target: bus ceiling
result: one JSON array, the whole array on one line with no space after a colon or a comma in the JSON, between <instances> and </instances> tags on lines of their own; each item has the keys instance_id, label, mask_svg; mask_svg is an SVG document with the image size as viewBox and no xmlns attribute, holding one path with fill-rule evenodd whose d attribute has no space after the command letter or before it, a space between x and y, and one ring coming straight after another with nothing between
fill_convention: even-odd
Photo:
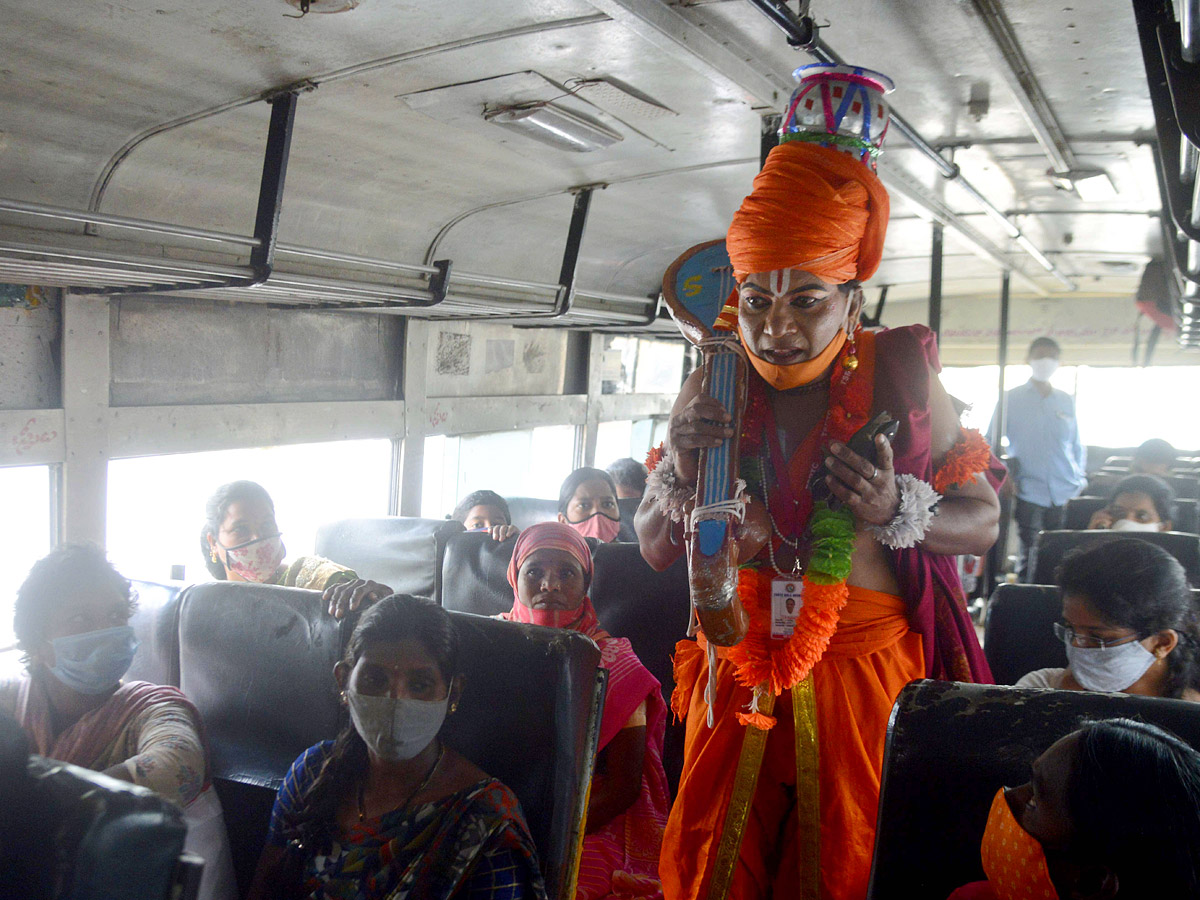
<instances>
[{"instance_id":1,"label":"bus ceiling","mask_svg":"<svg viewBox=\"0 0 1200 900\"><path fill-rule=\"evenodd\" d=\"M0 88L0 280L120 294L134 292L430 318L485 318L527 324L676 334L657 296L663 270L684 248L721 235L759 165L761 123L787 103L791 69L808 62L850 60L894 75L894 127L879 170L894 199L886 253L871 289L886 288L891 323L940 320L944 338L953 343L985 317L996 322L1004 272L1014 305L1049 301L1071 309L1128 309L1149 260L1164 259L1170 274L1159 328L1176 329L1182 345L1200 344L1200 220L1196 213L1196 0L1159 0L901 2L816 0L789 6L781 0L467 0L395 6L378 0L333 5L346 11L328 16L316 2L301 19L287 0L230 6L213 0L125 0L84 18L75 4L0 0Z\"/></svg>"}]
</instances>

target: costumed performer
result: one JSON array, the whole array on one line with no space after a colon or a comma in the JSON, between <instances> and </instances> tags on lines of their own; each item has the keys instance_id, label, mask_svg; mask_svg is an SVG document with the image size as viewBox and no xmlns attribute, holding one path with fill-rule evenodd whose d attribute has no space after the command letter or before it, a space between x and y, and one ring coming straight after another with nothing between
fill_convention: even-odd
<instances>
[{"instance_id":1,"label":"costumed performer","mask_svg":"<svg viewBox=\"0 0 1200 900\"><path fill-rule=\"evenodd\" d=\"M726 312L752 363L743 417L702 393L698 372L687 380L673 408L665 454L655 464L636 522L643 555L657 569L666 568L682 554L701 448L713 448L740 429L740 471L750 499L738 530L739 596L750 617L749 635L735 646L715 648L710 671L704 634L677 644L673 711L686 722L685 766L664 839L660 872L667 900L777 896L861 900L866 894L872 855L886 725L895 697L908 681L924 677L990 682L990 675L967 611L953 556L983 553L997 537L1001 467L977 432L965 432L939 379L935 337L921 326L870 333L859 327L863 282L879 265L889 210L888 195L872 169L887 116L882 100L887 77L853 67L805 66L780 138L729 228L727 246L739 288ZM878 436L875 462L847 449L846 440L881 410L901 423L894 444ZM814 100L818 111L840 110L835 134L797 124ZM826 486L831 502L813 503L813 475Z\"/></svg>"}]
</instances>

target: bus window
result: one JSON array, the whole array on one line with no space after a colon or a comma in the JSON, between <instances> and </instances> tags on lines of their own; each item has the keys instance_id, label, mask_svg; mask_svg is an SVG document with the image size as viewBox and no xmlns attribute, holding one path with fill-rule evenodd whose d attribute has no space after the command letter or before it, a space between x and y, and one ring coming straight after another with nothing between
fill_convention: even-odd
<instances>
[{"instance_id":1,"label":"bus window","mask_svg":"<svg viewBox=\"0 0 1200 900\"><path fill-rule=\"evenodd\" d=\"M199 544L206 500L219 485L242 478L258 482L271 494L289 558L313 553L316 528L324 523L341 518L387 516L393 445L387 439L252 448L113 460L108 467L107 545L111 561L127 577L161 581L170 579L173 566L183 566L186 581L208 580Z\"/></svg>"},{"instance_id":2,"label":"bus window","mask_svg":"<svg viewBox=\"0 0 1200 900\"><path fill-rule=\"evenodd\" d=\"M969 367L944 367L940 376L941 382L950 395L969 406L960 417L964 427L977 429L986 434L991 422L999 394L998 386L999 366L993 365ZM1075 396L1077 367L1063 366L1050 378L1053 387ZM1005 379L1006 391L1024 384L1030 379L1031 370L1028 365L1007 365ZM1090 436L1081 431L1084 441L1090 440Z\"/></svg>"},{"instance_id":3,"label":"bus window","mask_svg":"<svg viewBox=\"0 0 1200 900\"><path fill-rule=\"evenodd\" d=\"M603 422L599 424L595 459L597 467L604 468L618 459L629 457L639 461L643 461L649 449L661 439L655 436L661 432L665 436L666 419L647 419Z\"/></svg>"},{"instance_id":4,"label":"bus window","mask_svg":"<svg viewBox=\"0 0 1200 900\"><path fill-rule=\"evenodd\" d=\"M487 488L505 496L556 498L562 482L574 468L577 427L571 425L538 427L534 429L454 436L429 436L425 444L421 511L425 518L440 518L452 510L460 497L473 490Z\"/></svg>"},{"instance_id":5,"label":"bus window","mask_svg":"<svg viewBox=\"0 0 1200 900\"><path fill-rule=\"evenodd\" d=\"M1162 366L1153 368L1080 367L1079 384L1076 401L1081 435L1088 444L1117 447L1136 445L1149 438L1163 438L1178 448L1200 448L1200 419L1194 414L1196 399L1200 394L1200 366Z\"/></svg>"},{"instance_id":6,"label":"bus window","mask_svg":"<svg viewBox=\"0 0 1200 900\"><path fill-rule=\"evenodd\" d=\"M33 563L49 552L51 539L51 479L53 475L50 466L19 466L0 468L0 497L4 497L4 505L8 524L6 536L0 544L0 648L9 646L15 639L12 630L12 614L16 591L27 575ZM0 668L8 669L8 657L16 655L0 652Z\"/></svg>"},{"instance_id":7,"label":"bus window","mask_svg":"<svg viewBox=\"0 0 1200 900\"><path fill-rule=\"evenodd\" d=\"M603 393L676 393L682 384L688 345L681 342L639 339L631 337L609 336L606 340L603 364Z\"/></svg>"}]
</instances>

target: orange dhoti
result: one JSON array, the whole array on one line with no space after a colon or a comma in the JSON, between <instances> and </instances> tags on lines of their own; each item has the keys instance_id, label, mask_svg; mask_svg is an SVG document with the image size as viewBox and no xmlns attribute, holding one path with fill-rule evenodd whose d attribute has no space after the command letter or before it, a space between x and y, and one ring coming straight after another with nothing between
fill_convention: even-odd
<instances>
[{"instance_id":1,"label":"orange dhoti","mask_svg":"<svg viewBox=\"0 0 1200 900\"><path fill-rule=\"evenodd\" d=\"M752 691L735 683L733 665L718 652L713 728L707 727L705 640L679 642L675 662L675 710L686 713L685 759L679 790L665 832L659 872L666 900L718 898L800 897L806 867L818 866L822 900L862 900L866 894L873 848L886 729L892 705L905 683L926 676L921 637L910 631L902 598L852 586L835 635L812 675L811 694L804 684L777 698L773 712L778 724L765 733L739 723L735 714L749 706ZM819 860L805 860L802 839L797 811L814 797L811 771L804 772L804 740L812 735L806 717L816 711L820 837ZM726 823L739 820L738 804L749 804L740 843L735 833L723 842Z\"/></svg>"}]
</instances>

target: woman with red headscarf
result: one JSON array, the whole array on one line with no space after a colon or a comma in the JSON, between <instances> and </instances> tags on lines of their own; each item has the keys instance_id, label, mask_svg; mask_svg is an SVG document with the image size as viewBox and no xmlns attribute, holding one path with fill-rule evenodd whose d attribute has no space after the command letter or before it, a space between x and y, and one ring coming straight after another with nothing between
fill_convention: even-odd
<instances>
[{"instance_id":1,"label":"woman with red headscarf","mask_svg":"<svg viewBox=\"0 0 1200 900\"><path fill-rule=\"evenodd\" d=\"M513 621L578 631L593 639L601 650L601 664L609 674L597 759L591 788L576 898L586 900L609 897L654 899L662 895L658 874L658 861L669 802L662 757L666 710L659 683L640 662L627 639L611 637L600 626L587 592L593 573L591 551L582 537L569 525L551 521L531 526L518 537L507 575L515 594L513 609L501 617Z\"/></svg>"}]
</instances>

